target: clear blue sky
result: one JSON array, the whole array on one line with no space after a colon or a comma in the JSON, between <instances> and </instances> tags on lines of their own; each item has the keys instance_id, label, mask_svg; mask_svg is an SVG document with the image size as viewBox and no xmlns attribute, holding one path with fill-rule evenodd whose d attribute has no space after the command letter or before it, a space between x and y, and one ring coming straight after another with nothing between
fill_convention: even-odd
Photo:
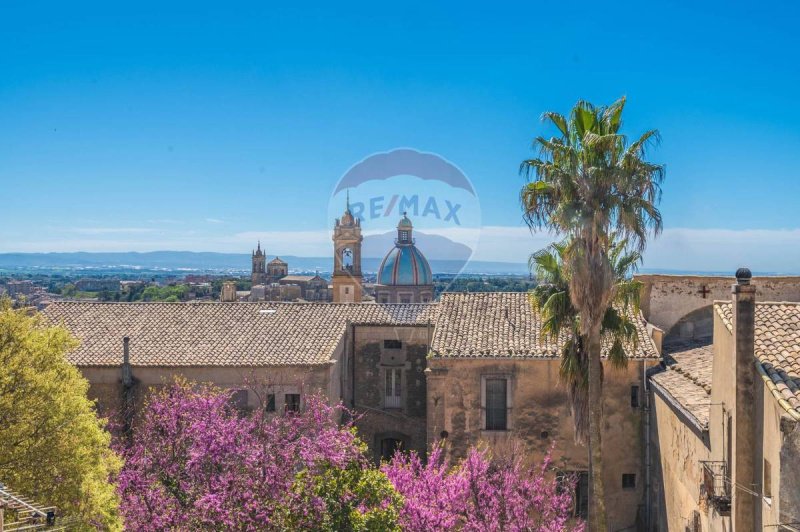
<instances>
[{"instance_id":1,"label":"clear blue sky","mask_svg":"<svg viewBox=\"0 0 800 532\"><path fill-rule=\"evenodd\" d=\"M627 95L626 130L633 135L653 126L661 131L664 144L651 157L668 165L662 207L667 233L648 258L648 267L682 267L687 258L682 244L698 251L704 238L727 248L715 253L697 251L696 269L726 268L741 255L718 262L719 255L742 239L776 253L756 269L793 270L786 247L800 248L800 109L797 98L800 81L800 9L796 2L526 2L515 5L403 3L265 3L82 3L4 2L0 7L0 251L197 249L207 251L248 251L252 235L274 236L267 251L285 253L314 252L315 233L328 228L328 201L334 184L348 167L369 154L402 146L438 153L457 164L476 184L484 225L519 235L521 224L517 195L522 181L516 171L534 136L547 132L538 119L544 110L566 111L579 97L603 104ZM489 243L480 258L518 259L507 247Z\"/></svg>"}]
</instances>

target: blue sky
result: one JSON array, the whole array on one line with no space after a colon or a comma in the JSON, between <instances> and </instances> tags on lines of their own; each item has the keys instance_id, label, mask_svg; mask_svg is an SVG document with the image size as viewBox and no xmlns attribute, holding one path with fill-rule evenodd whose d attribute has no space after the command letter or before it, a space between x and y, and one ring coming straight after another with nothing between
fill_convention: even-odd
<instances>
[{"instance_id":1,"label":"blue sky","mask_svg":"<svg viewBox=\"0 0 800 532\"><path fill-rule=\"evenodd\" d=\"M631 135L652 127L660 129L664 142L651 158L668 165L662 207L666 231L645 256L647 268L730 269L742 261L764 271L797 271L799 252L800 137L798 4L791 2L616 3L528 2L518 4L336 3L251 3L72 3L3 2L0 15L0 252L187 249L202 251L247 251L260 236L271 254L328 254L329 200L338 178L352 165L370 154L405 146L436 153L458 165L475 184L485 228L477 258L521 261L548 237L531 237L522 223L516 195L522 182L516 171L534 136L548 132L538 119L545 109L566 112L579 97L603 104L627 95L626 128Z\"/></svg>"}]
</instances>

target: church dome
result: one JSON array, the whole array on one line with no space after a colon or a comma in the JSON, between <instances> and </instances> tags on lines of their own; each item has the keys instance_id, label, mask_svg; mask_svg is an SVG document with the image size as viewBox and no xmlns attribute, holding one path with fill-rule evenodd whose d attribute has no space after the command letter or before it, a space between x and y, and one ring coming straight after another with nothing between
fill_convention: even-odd
<instances>
[{"instance_id":1,"label":"church dome","mask_svg":"<svg viewBox=\"0 0 800 532\"><path fill-rule=\"evenodd\" d=\"M398 225L398 237L394 247L386 255L381 263L376 281L380 285L394 286L401 285L408 286L433 284L433 279L431 269L427 260L415 245L412 236L412 223L405 214Z\"/></svg>"}]
</instances>

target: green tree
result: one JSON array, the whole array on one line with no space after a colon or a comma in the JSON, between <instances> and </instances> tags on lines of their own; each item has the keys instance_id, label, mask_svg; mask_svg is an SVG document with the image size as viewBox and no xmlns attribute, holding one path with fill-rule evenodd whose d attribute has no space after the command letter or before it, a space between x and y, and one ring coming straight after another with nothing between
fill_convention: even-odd
<instances>
[{"instance_id":1,"label":"green tree","mask_svg":"<svg viewBox=\"0 0 800 532\"><path fill-rule=\"evenodd\" d=\"M97 417L93 402L87 398L88 383L65 358L65 353L77 345L77 341L62 327L47 325L39 315L12 309L8 301L0 301L0 480L13 489L42 503L56 506L62 514L80 518L84 528L121 529L116 491L110 480L122 464L110 447L110 435L105 429L105 422Z\"/></svg>"},{"instance_id":2,"label":"green tree","mask_svg":"<svg viewBox=\"0 0 800 532\"><path fill-rule=\"evenodd\" d=\"M530 259L530 266L540 284L530 292L532 303L542 316L542 332L553 340L561 339L563 343L561 355L560 376L567 387L574 424L576 443L584 445L588 442L589 417L588 412L588 354L586 350L587 341L580 331L579 315L569 296L570 272L564 267L565 253L569 246L567 242L558 242L533 254ZM635 347L638 340L637 329L634 320L639 311L639 299L641 283L628 277L642 258L638 252L627 250L625 242L618 242L612 248L610 256L615 278L615 299L606 310L601 329L604 342L610 346L607 355L613 367L624 367L627 363L626 347Z\"/></svg>"},{"instance_id":3,"label":"green tree","mask_svg":"<svg viewBox=\"0 0 800 532\"><path fill-rule=\"evenodd\" d=\"M530 180L521 190L521 201L526 220L532 228L552 230L570 239L564 254L566 268L569 272L569 293L580 319L580 332L585 337L588 356L589 436L592 503L589 518L590 530L607 530L603 475L601 430L603 421L602 398L601 329L606 310L615 298L614 272L609 255L614 233L640 252L644 249L649 231L658 233L662 226L661 215L656 206L660 196L665 167L645 160L645 150L659 139L658 131L651 129L631 143L620 131L625 98L607 107L597 107L580 100L567 117L554 112L546 112L542 119L557 128L559 134L549 139L540 136L533 142L540 155L521 163L520 172Z\"/></svg>"}]
</instances>

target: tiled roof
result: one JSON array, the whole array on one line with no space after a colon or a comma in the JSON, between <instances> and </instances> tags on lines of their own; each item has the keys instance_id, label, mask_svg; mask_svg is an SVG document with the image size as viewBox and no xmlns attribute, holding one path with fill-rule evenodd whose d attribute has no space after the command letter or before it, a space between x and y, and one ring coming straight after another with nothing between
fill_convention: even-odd
<instances>
[{"instance_id":1,"label":"tiled roof","mask_svg":"<svg viewBox=\"0 0 800 532\"><path fill-rule=\"evenodd\" d=\"M446 293L441 295L438 305L439 309L431 349L435 357L496 357L555 358L560 356L561 341L554 341L541 334L541 318L532 306L528 293L489 292L485 293ZM635 349L628 353L630 358L649 358L658 359L659 355L647 331L644 319L640 317L637 321L639 341Z\"/></svg>"},{"instance_id":2,"label":"tiled roof","mask_svg":"<svg viewBox=\"0 0 800 532\"><path fill-rule=\"evenodd\" d=\"M668 399L677 404L689 415L701 430L707 430L709 421L711 383L713 363L713 344L699 346L685 347L680 350L664 354L665 369L653 375L650 379L668 395Z\"/></svg>"},{"instance_id":3,"label":"tiled roof","mask_svg":"<svg viewBox=\"0 0 800 532\"><path fill-rule=\"evenodd\" d=\"M317 275L286 275L279 280L282 282L308 282L317 278Z\"/></svg>"},{"instance_id":4,"label":"tiled roof","mask_svg":"<svg viewBox=\"0 0 800 532\"><path fill-rule=\"evenodd\" d=\"M64 301L51 303L43 312L53 323L63 323L81 342L80 347L67 355L70 361L79 366L118 366L122 358L122 337L130 337L130 359L133 366L253 366L323 364L328 362L345 331L347 322L380 325L423 325L432 320L436 309L435 305L415 304L256 303L112 303Z\"/></svg>"},{"instance_id":5,"label":"tiled roof","mask_svg":"<svg viewBox=\"0 0 800 532\"><path fill-rule=\"evenodd\" d=\"M760 364L760 371L768 378L774 396L793 417L800 420L800 303L780 302L757 302L755 316L755 354ZM733 332L732 304L728 302L716 302L714 306L717 313L729 331Z\"/></svg>"}]
</instances>

